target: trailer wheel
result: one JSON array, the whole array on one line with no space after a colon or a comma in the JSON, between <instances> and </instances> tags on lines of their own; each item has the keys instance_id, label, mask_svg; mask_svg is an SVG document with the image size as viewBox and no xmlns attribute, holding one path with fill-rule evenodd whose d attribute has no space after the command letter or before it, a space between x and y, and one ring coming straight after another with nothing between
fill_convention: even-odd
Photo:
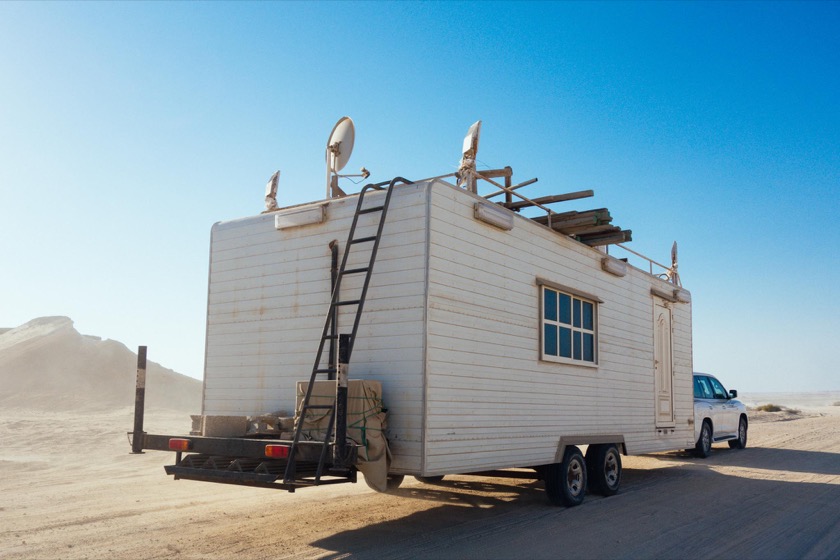
<instances>
[{"instance_id":1,"label":"trailer wheel","mask_svg":"<svg viewBox=\"0 0 840 560\"><path fill-rule=\"evenodd\" d=\"M588 480L590 489L594 492L606 496L611 496L617 493L620 485L622 466L620 453L616 445L612 444L589 445L585 458L588 470Z\"/></svg>"},{"instance_id":2,"label":"trailer wheel","mask_svg":"<svg viewBox=\"0 0 840 560\"><path fill-rule=\"evenodd\" d=\"M705 458L711 454L712 436L712 429L710 421L707 419L703 421L700 435L697 441L693 452L696 457Z\"/></svg>"},{"instance_id":3,"label":"trailer wheel","mask_svg":"<svg viewBox=\"0 0 840 560\"><path fill-rule=\"evenodd\" d=\"M580 505L584 501L587 481L587 471L585 459L579 449L575 446L566 447L562 463L547 465L545 469L545 489L550 502L554 505L561 505L569 507Z\"/></svg>"},{"instance_id":4,"label":"trailer wheel","mask_svg":"<svg viewBox=\"0 0 840 560\"><path fill-rule=\"evenodd\" d=\"M747 431L748 427L746 418L742 415L739 421L739 425L738 438L734 440L730 440L728 443L730 448L737 449L742 449L746 448L747 442Z\"/></svg>"},{"instance_id":5,"label":"trailer wheel","mask_svg":"<svg viewBox=\"0 0 840 560\"><path fill-rule=\"evenodd\" d=\"M438 484L444 479L444 475L439 475L435 476L416 476L414 477L417 481L428 484Z\"/></svg>"}]
</instances>

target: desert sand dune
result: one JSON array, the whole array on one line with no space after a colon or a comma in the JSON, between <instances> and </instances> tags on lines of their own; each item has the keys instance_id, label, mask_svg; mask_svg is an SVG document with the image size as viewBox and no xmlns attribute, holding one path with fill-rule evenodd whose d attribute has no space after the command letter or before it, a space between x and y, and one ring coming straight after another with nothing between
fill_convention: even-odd
<instances>
[{"instance_id":1,"label":"desert sand dune","mask_svg":"<svg viewBox=\"0 0 840 560\"><path fill-rule=\"evenodd\" d=\"M73 321L66 317L42 317L0 334L0 404L18 403L24 398L28 407L49 409L112 409L133 404L137 362L136 354L120 342L80 334L73 326ZM165 368L150 361L147 365L147 403L152 406L187 409L194 413L201 412L201 382Z\"/></svg>"}]
</instances>

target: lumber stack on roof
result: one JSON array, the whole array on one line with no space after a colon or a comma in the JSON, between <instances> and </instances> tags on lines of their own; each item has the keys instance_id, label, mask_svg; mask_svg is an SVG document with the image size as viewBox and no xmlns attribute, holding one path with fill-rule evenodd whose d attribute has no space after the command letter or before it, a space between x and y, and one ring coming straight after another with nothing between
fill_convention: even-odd
<instances>
[{"instance_id":1,"label":"lumber stack on roof","mask_svg":"<svg viewBox=\"0 0 840 560\"><path fill-rule=\"evenodd\" d=\"M632 231L623 229L611 223L613 219L608 209L600 208L581 212L573 211L552 214L550 221L550 227L561 234L571 236L584 243L591 246L599 246L632 241ZM531 219L544 225L549 225L549 216L540 216ZM570 200L562 195L558 195L554 197L543 197L549 203L561 200Z\"/></svg>"},{"instance_id":2,"label":"lumber stack on roof","mask_svg":"<svg viewBox=\"0 0 840 560\"><path fill-rule=\"evenodd\" d=\"M529 199L512 191L536 182L536 178L514 186L510 185L512 169L507 167L502 170L489 170L481 172L482 178L499 177L504 176L507 184L500 190L487 195L487 200L506 192L506 201L497 204L511 210L518 212L523 209L537 207L551 215L550 220L547 214L532 219L539 223L549 226L560 234L570 236L590 246L601 246L632 241L632 231L623 229L612 224L612 217L608 209L602 208L579 212L575 211L556 213L550 210L548 206L556 203L586 198L594 196L594 190L584 190ZM522 200L514 201L512 196L516 196Z\"/></svg>"}]
</instances>

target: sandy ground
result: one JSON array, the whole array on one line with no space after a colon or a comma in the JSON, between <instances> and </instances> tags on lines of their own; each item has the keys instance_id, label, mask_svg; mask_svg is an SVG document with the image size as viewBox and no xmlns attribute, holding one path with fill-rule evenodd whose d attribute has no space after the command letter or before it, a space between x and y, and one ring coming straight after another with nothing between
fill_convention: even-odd
<instances>
[{"instance_id":1,"label":"sandy ground","mask_svg":"<svg viewBox=\"0 0 840 560\"><path fill-rule=\"evenodd\" d=\"M678 452L625 458L622 491L609 499L590 494L582 506L568 509L547 506L541 483L523 480L453 476L434 486L408 479L395 494L375 494L363 482L303 490L295 493L169 479L162 469L173 457L160 451L131 456L125 433L131 426L131 409L74 413L6 406L0 412L0 558L291 558L308 557L413 558L840 558L840 407L811 408L799 415L765 413L754 415L748 449L738 452L717 444L711 457L703 461ZM183 412L147 411L147 431L187 433L190 421Z\"/></svg>"}]
</instances>

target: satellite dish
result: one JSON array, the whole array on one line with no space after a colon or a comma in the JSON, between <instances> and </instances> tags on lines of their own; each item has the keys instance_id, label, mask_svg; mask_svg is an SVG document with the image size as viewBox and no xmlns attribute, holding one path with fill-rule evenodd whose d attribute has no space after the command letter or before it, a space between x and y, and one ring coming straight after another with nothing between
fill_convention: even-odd
<instances>
[{"instance_id":1,"label":"satellite dish","mask_svg":"<svg viewBox=\"0 0 840 560\"><path fill-rule=\"evenodd\" d=\"M464 139L462 153L462 163L465 158L475 159L477 154L481 126L481 122L480 120L471 125L465 138Z\"/></svg>"},{"instance_id":2,"label":"satellite dish","mask_svg":"<svg viewBox=\"0 0 840 560\"><path fill-rule=\"evenodd\" d=\"M265 194L265 198L266 212L272 211L277 209L277 202L276 198L279 180L280 172L278 169L271 177L266 185Z\"/></svg>"},{"instance_id":3,"label":"satellite dish","mask_svg":"<svg viewBox=\"0 0 840 560\"><path fill-rule=\"evenodd\" d=\"M328 139L326 151L326 162L327 166L326 179L326 197L346 196L344 192L338 185L338 172L345 167L353 150L355 135L355 128L351 118L344 116L336 123ZM367 173L363 168L363 176Z\"/></svg>"},{"instance_id":4,"label":"satellite dish","mask_svg":"<svg viewBox=\"0 0 840 560\"><path fill-rule=\"evenodd\" d=\"M479 141L481 125L480 120L470 126L468 132L463 141L462 156L458 172L458 186L465 186L472 192L476 192L476 180L475 176L476 168L476 159Z\"/></svg>"},{"instance_id":5,"label":"satellite dish","mask_svg":"<svg viewBox=\"0 0 840 560\"><path fill-rule=\"evenodd\" d=\"M667 274L668 278L671 282L677 286L681 286L681 282L678 271L678 248L677 243L678 242L674 241L671 251L671 255L672 265Z\"/></svg>"},{"instance_id":6,"label":"satellite dish","mask_svg":"<svg viewBox=\"0 0 840 560\"><path fill-rule=\"evenodd\" d=\"M327 145L326 158L329 172L337 172L344 168L348 161L353 150L355 135L355 129L354 124L351 118L345 116L338 121L331 132Z\"/></svg>"}]
</instances>

